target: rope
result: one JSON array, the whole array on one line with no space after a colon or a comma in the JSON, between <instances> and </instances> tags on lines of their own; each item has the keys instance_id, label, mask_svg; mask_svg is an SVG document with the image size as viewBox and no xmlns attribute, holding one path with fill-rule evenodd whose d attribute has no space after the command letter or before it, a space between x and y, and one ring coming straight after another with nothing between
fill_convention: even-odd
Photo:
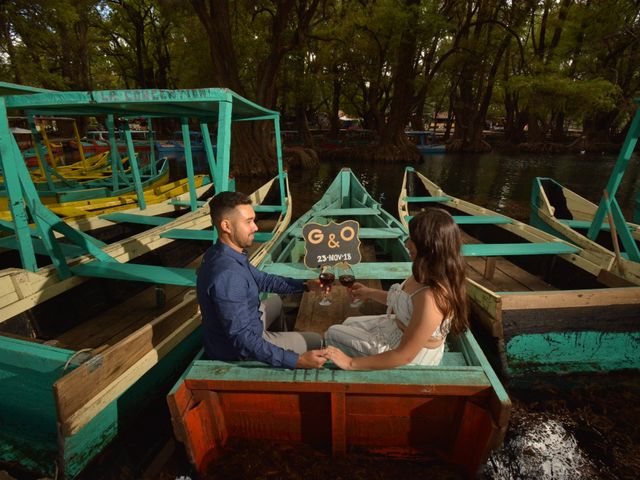
<instances>
[{"instance_id":1,"label":"rope","mask_svg":"<svg viewBox=\"0 0 640 480\"><path fill-rule=\"evenodd\" d=\"M86 352L90 352L93 350L90 348L84 348L77 351L68 359L63 368L63 371L66 371L72 361L78 354Z\"/></svg>"}]
</instances>

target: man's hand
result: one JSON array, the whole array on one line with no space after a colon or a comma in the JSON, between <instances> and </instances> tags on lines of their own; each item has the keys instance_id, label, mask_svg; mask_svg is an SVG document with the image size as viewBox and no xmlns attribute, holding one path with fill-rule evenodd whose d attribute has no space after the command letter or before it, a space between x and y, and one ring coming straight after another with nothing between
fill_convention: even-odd
<instances>
[{"instance_id":1,"label":"man's hand","mask_svg":"<svg viewBox=\"0 0 640 480\"><path fill-rule=\"evenodd\" d=\"M313 350L302 353L299 357L295 368L307 369L322 368L327 360L324 350Z\"/></svg>"}]
</instances>

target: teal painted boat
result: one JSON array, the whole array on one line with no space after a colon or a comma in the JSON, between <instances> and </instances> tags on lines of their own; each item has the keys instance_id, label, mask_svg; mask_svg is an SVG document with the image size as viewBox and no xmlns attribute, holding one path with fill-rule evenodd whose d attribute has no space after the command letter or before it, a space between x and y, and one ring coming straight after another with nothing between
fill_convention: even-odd
<instances>
[{"instance_id":1,"label":"teal painted boat","mask_svg":"<svg viewBox=\"0 0 640 480\"><path fill-rule=\"evenodd\" d=\"M614 271L619 275L636 285L640 285L640 224L627 222L617 201L616 195L640 135L640 109L635 114L598 206L549 178L536 178L532 184L530 224L560 236L581 247L585 256L590 255L593 262L610 271ZM635 103L640 104L638 98Z\"/></svg>"},{"instance_id":2,"label":"teal painted boat","mask_svg":"<svg viewBox=\"0 0 640 480\"><path fill-rule=\"evenodd\" d=\"M228 362L195 360L168 395L175 435L185 445L189 458L200 473L206 472L211 459L222 453L227 440L241 438L304 443L331 450L336 456L355 451L391 455L397 458L437 458L460 465L471 478L493 449L501 443L509 420L511 404L509 398L471 333L449 339L442 364L436 367L407 366L392 370L369 372L351 372L339 370L330 365L321 370L309 371L277 369L255 362ZM318 272L304 267L303 226L310 222L322 224L352 220L359 221L360 252L364 261L352 267L359 281L377 282L403 279L410 275L410 258L404 244L407 235L400 222L375 202L349 169L343 169L318 202L290 226L272 246L259 266L264 271L303 279L317 277ZM333 303L328 307L319 305L316 293L305 293L301 299L287 299L288 309L296 308L296 329L323 331L329 324L343 321L346 315L366 311L374 307L367 302L358 311L351 307L345 289L336 286L331 293Z\"/></svg>"},{"instance_id":3,"label":"teal painted boat","mask_svg":"<svg viewBox=\"0 0 640 480\"><path fill-rule=\"evenodd\" d=\"M446 146L443 144L439 144L435 143L435 135L433 132L425 131L405 131L405 135L415 144L421 154L441 154L446 153Z\"/></svg>"},{"instance_id":4,"label":"teal painted boat","mask_svg":"<svg viewBox=\"0 0 640 480\"><path fill-rule=\"evenodd\" d=\"M0 460L52 477L73 478L124 429L128 420L136 416L155 395L164 394L196 354L201 342L196 297L184 292L195 284L195 263L185 267L186 262L214 240L208 208L197 197L191 152L187 146L185 156L189 195L173 203L173 209L186 208L190 211L172 219L170 214L146 215L141 178L136 162L132 162L139 212L115 212L108 220L152 226L145 231L108 245L62 221L42 203L7 125L8 112L28 112L47 115L107 115L107 128L112 131L115 116L156 117L179 117L185 129L191 120L198 123L209 139L207 122L217 121L217 154L215 158L210 144L204 146L216 192L232 188L229 177L231 125L234 121L273 121L277 133L279 114L263 108L225 89L201 89L197 90L142 90L75 92L46 92L0 97L0 160L7 185L13 221L0 223L19 254L20 265L0 272ZM290 203L279 142L275 144L279 175L253 194L257 210L266 216L273 230L263 232L264 247L274 240L290 217ZM105 290L113 285L128 296L142 288L122 281L142 283L146 288L122 303L110 299ZM125 129L129 157L134 159L133 142ZM95 277L101 279L96 283L87 281Z\"/></svg>"},{"instance_id":5,"label":"teal painted boat","mask_svg":"<svg viewBox=\"0 0 640 480\"><path fill-rule=\"evenodd\" d=\"M530 221L531 225L546 231L566 240L580 247L593 262L605 269L611 271L635 284L640 286L640 262L632 260L625 249L625 243L620 240L617 234L617 227L612 231L610 221L606 220L593 240L589 238L588 233L598 209L597 205L550 178L538 177L534 179L532 191ZM628 231L636 249L640 248L640 225L630 222L625 222L625 227Z\"/></svg>"},{"instance_id":6,"label":"teal painted boat","mask_svg":"<svg viewBox=\"0 0 640 480\"><path fill-rule=\"evenodd\" d=\"M440 187L409 166L405 172L399 203L399 213L404 222L416 211L433 206L443 208L452 214L463 232L468 269L468 293L472 301L473 318L476 331L487 338L483 343L499 363L504 374L522 379L532 374L559 374L608 371L640 368L640 288L593 261L589 253L548 233L508 217L446 194Z\"/></svg>"}]
</instances>

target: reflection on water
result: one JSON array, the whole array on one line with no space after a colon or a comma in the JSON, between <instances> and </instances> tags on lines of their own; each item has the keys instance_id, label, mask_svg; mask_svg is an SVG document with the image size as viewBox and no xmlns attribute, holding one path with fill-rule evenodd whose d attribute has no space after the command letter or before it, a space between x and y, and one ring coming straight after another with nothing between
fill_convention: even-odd
<instances>
[{"instance_id":1,"label":"reflection on water","mask_svg":"<svg viewBox=\"0 0 640 480\"><path fill-rule=\"evenodd\" d=\"M595 203L599 202L615 162L615 156L559 155L555 156L533 155L508 156L496 153L478 155L450 154L425 156L425 160L415 168L436 183L449 194L524 221L528 220L530 195L533 179L537 176L550 177ZM404 169L404 164L373 164L356 161L349 166L376 200L393 215L397 214L397 197L401 186ZM322 162L318 169L303 171L291 171L289 175L294 202L294 219L317 201L344 164ZM621 183L616 197L627 218L631 218L636 195L640 189L639 162L633 158ZM263 180L241 180L237 184L248 190L257 187Z\"/></svg>"}]
</instances>

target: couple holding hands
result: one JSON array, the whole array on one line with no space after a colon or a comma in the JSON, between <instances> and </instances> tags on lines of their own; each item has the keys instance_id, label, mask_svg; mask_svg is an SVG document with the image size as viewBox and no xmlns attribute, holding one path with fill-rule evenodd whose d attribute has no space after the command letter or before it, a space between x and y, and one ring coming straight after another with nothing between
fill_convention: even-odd
<instances>
[{"instance_id":1,"label":"couple holding hands","mask_svg":"<svg viewBox=\"0 0 640 480\"><path fill-rule=\"evenodd\" d=\"M400 284L395 284L387 291L367 287L360 283L353 284L352 294L355 299L369 299L387 305L387 314L349 317L341 324L331 326L323 336L327 347L322 349L322 336L312 332L271 332L266 329L279 314L281 305L278 298L260 303L260 292L284 294L322 290L318 279L303 281L261 272L249 263L245 250L252 245L254 235L258 229L250 199L240 192L220 192L209 203L212 222L218 233L218 240L205 254L197 278L197 293L203 320L205 358L225 361L256 360L278 367L292 368L321 368L329 359L341 369L352 370L388 369L403 365L438 365L442 359L447 333L460 334L468 327L468 310L465 287L465 263L461 253L462 241L460 231L449 213L440 209L432 209L419 213L410 222L407 244L412 260L412 275Z\"/></svg>"}]
</instances>

